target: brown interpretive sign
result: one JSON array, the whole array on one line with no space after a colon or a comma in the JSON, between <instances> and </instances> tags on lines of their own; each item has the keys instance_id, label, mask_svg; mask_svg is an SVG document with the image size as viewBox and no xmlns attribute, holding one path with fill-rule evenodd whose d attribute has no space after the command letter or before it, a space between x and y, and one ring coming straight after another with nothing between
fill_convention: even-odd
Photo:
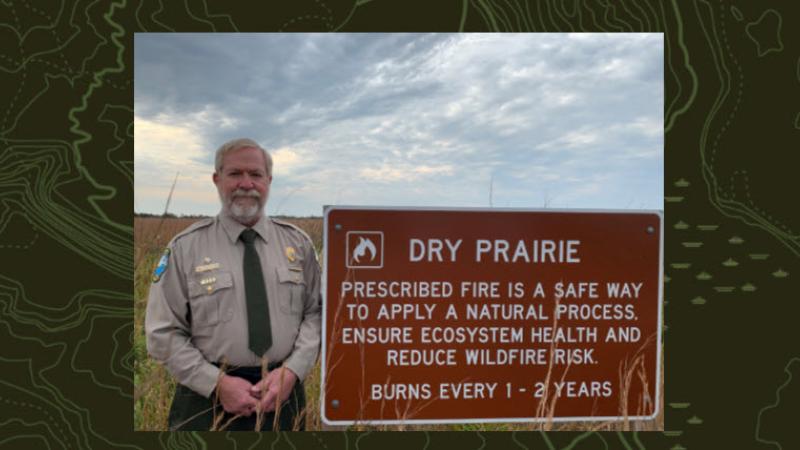
<instances>
[{"instance_id":1,"label":"brown interpretive sign","mask_svg":"<svg viewBox=\"0 0 800 450\"><path fill-rule=\"evenodd\" d=\"M654 211L458 209L337 207L325 209L324 287L321 410L324 422L330 425L480 422L630 420L654 418L659 410L663 250L662 212Z\"/></svg>"}]
</instances>

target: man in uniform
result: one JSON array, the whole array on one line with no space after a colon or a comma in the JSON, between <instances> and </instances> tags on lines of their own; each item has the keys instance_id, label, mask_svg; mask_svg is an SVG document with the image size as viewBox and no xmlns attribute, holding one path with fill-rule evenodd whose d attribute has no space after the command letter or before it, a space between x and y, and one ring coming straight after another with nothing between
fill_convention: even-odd
<instances>
[{"instance_id":1,"label":"man in uniform","mask_svg":"<svg viewBox=\"0 0 800 450\"><path fill-rule=\"evenodd\" d=\"M302 381L315 364L320 344L320 270L313 245L305 233L293 225L266 217L263 212L272 179L272 158L254 140L238 139L224 144L216 151L214 179L222 204L221 212L215 217L198 221L172 239L155 270L149 294L145 323L148 351L153 358L164 364L178 382L169 417L170 430L239 430L304 429L305 396Z\"/></svg>"}]
</instances>

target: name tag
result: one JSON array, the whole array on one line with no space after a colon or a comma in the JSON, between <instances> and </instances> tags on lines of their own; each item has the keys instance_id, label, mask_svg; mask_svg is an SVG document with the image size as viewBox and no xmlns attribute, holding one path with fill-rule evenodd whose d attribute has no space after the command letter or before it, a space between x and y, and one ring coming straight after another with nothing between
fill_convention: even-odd
<instances>
[{"instance_id":1,"label":"name tag","mask_svg":"<svg viewBox=\"0 0 800 450\"><path fill-rule=\"evenodd\" d=\"M195 269L196 273L199 273L216 269L220 267L220 263L210 263L212 264L207 264L199 266L198 265Z\"/></svg>"}]
</instances>

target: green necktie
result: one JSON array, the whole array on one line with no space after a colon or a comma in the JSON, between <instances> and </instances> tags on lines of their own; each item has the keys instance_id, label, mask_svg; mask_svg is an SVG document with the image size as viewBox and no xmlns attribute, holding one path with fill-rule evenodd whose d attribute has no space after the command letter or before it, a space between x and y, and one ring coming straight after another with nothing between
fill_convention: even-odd
<instances>
[{"instance_id":1,"label":"green necktie","mask_svg":"<svg viewBox=\"0 0 800 450\"><path fill-rule=\"evenodd\" d=\"M272 345L270 320L267 295L262 269L257 251L254 244L258 234L252 229L248 228L241 233L240 238L245 243L245 251L243 261L243 270L247 308L249 348L260 358Z\"/></svg>"}]
</instances>

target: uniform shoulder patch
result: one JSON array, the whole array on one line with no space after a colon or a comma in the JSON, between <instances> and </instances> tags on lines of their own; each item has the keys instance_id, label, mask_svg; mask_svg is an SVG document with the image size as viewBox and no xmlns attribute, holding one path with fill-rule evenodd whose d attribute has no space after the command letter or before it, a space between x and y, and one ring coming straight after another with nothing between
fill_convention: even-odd
<instances>
[{"instance_id":1,"label":"uniform shoulder patch","mask_svg":"<svg viewBox=\"0 0 800 450\"><path fill-rule=\"evenodd\" d=\"M152 278L152 282L155 283L159 281L166 270L168 265L170 250L169 248L166 248L163 253L153 273Z\"/></svg>"}]
</instances>

